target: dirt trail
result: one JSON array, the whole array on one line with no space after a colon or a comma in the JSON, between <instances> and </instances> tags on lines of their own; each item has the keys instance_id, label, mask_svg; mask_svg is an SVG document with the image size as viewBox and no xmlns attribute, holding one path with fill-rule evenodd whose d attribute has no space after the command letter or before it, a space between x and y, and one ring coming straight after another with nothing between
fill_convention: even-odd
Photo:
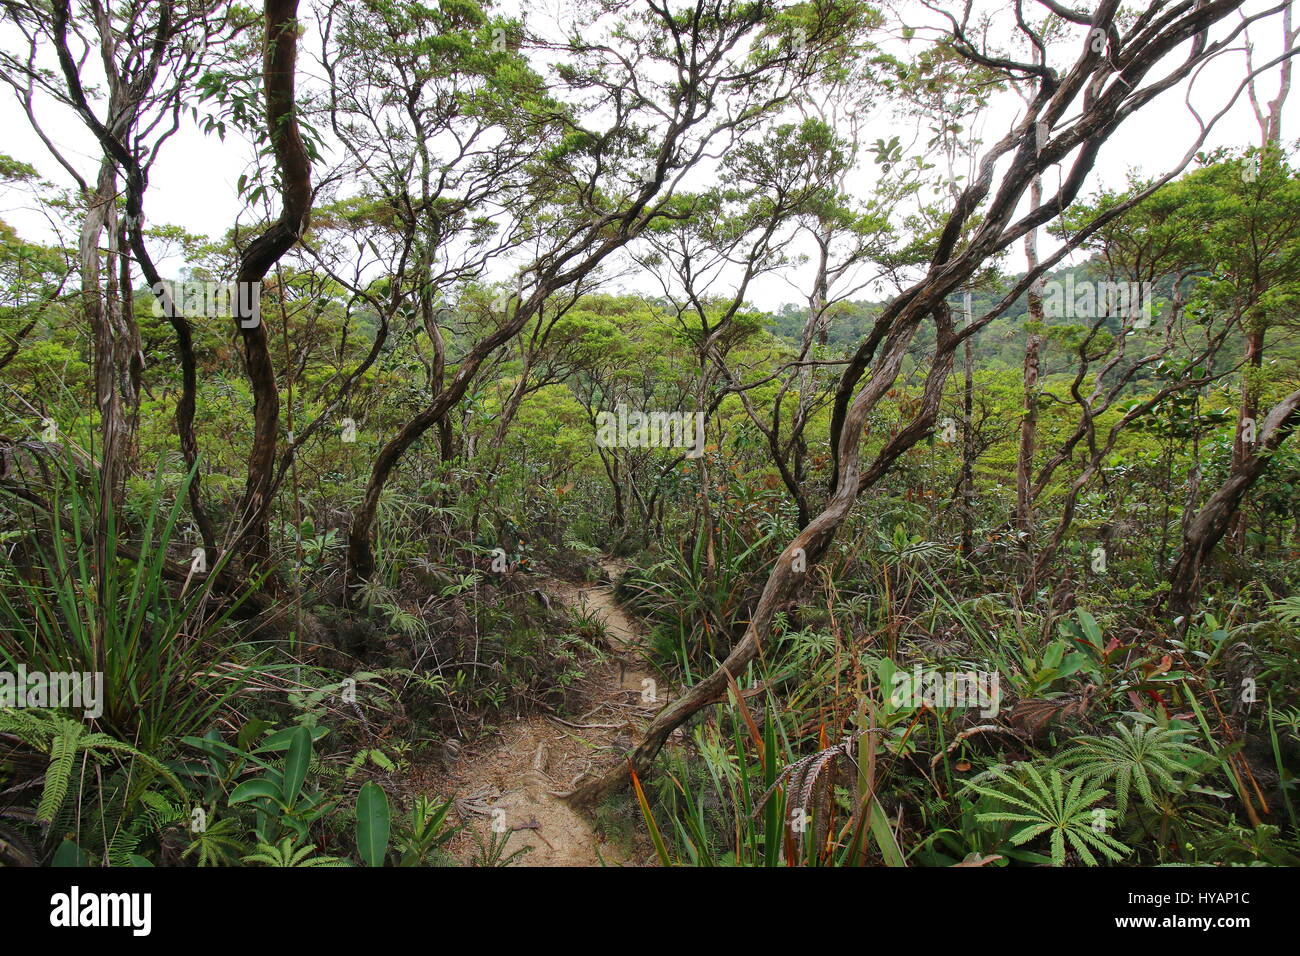
<instances>
[{"instance_id":1,"label":"dirt trail","mask_svg":"<svg viewBox=\"0 0 1300 956\"><path fill-rule=\"evenodd\" d=\"M544 578L540 588L554 600L594 613L605 625L609 662L592 669L584 689L588 705L580 717L535 716L505 723L496 735L487 736L465 747L444 773L412 781L419 792L456 793L456 810L466 829L450 846L451 855L465 862L473 860L490 831L511 833L504 854L526 847L532 848L515 863L530 866L643 865L652 854L628 835L620 840L604 840L589 818L571 808L559 795L570 791L578 779L631 748L644 725L664 701L644 698L643 691L656 689L640 655L641 631L614 600L612 587L606 584L580 585ZM623 568L608 558L602 564L612 581ZM641 832L628 807L626 835Z\"/></svg>"}]
</instances>

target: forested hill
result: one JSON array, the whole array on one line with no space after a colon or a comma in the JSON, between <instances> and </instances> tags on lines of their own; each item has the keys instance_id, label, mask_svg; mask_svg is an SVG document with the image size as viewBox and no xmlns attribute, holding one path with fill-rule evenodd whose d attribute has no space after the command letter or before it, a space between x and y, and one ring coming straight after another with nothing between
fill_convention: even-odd
<instances>
[{"instance_id":1,"label":"forested hill","mask_svg":"<svg viewBox=\"0 0 1300 956\"><path fill-rule=\"evenodd\" d=\"M1300 102L1292 95L1300 16L1287 0L5 0L0 5L0 859L2 869L128 867L167 891L191 945L205 915L260 950L280 942L246 930L246 914L267 912L302 950L304 926L423 924L439 889L412 876L416 920L391 900L331 896L370 883L361 868L547 865L625 866L999 868L943 896L902 880L845 884L894 924L937 928L978 945L1054 945L1161 885L1187 892L1202 865L1224 893L1245 870L1300 862ZM58 876L35 910L0 889L0 930L71 927L120 876ZM460 933L498 947L500 925L535 927L518 882L501 893L462 883L449 894ZM809 922L802 896L770 886L779 903L725 910L730 923ZM585 911L628 912L580 891L569 939L596 937ZM296 881L302 866L354 867L349 880ZM273 882L223 876L239 866L277 870ZM459 912L469 896L489 901L485 923ZM1068 888L1047 873L1080 868Z\"/></svg>"},{"instance_id":2,"label":"forested hill","mask_svg":"<svg viewBox=\"0 0 1300 956\"><path fill-rule=\"evenodd\" d=\"M1021 293L973 339L973 364L983 371L1018 369L1023 365L1026 340L1032 328L1026 291ZM872 324L888 300L877 301L850 299L835 303L830 311L834 317L827 325L825 342L828 354L840 354L857 346L869 332ZM808 306L788 303L765 315L764 326L776 337L797 348L809 313ZM970 307L976 319L995 308L1025 273L989 278L971 290ZM1081 287L1084 283L1109 281L1114 278L1101 261L1096 260L1078 265L1047 271L1041 281ZM1164 275L1152 281L1152 318L1157 323L1170 307L1174 276ZM1041 322L1058 328L1057 342L1069 342L1073 338L1068 333L1080 329L1089 317L1058 316L1046 315ZM1223 362L1239 362L1245 345L1240 336L1234 336L1221 355ZM964 294L950 296L948 302L957 321L963 317L965 306ZM1123 325L1122 309L1114 309L1105 326L1112 333ZM1288 344L1283 355L1286 361L1300 357L1300 344ZM933 343L933 337L923 335L919 341Z\"/></svg>"}]
</instances>

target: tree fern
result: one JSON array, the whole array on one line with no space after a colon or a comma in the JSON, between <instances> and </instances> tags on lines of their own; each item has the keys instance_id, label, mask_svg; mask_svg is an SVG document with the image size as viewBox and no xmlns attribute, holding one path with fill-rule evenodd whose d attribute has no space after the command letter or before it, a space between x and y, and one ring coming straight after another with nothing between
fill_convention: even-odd
<instances>
[{"instance_id":1,"label":"tree fern","mask_svg":"<svg viewBox=\"0 0 1300 956\"><path fill-rule=\"evenodd\" d=\"M1075 777L1067 789L1059 770L1050 769L1046 781L1033 764L1017 764L1025 770L1027 782L1022 783L1001 767L986 774L998 782L998 787L986 786L973 782L967 784L970 790L1011 806L1015 810L977 814L979 822L1016 823L1025 824L1010 836L1011 843L1018 846L1044 834L1049 837L1052 862L1059 866L1065 864L1067 843L1087 865L1098 865L1093 849L1115 863L1130 851L1128 847L1103 831L1110 814L1101 808L1095 810L1091 807L1107 795L1101 787L1084 791L1085 777Z\"/></svg>"},{"instance_id":2,"label":"tree fern","mask_svg":"<svg viewBox=\"0 0 1300 956\"><path fill-rule=\"evenodd\" d=\"M1171 793L1180 789L1174 774L1187 772L1186 758L1208 755L1203 751L1178 739L1182 731L1151 726L1118 724L1114 736L1087 736L1076 738L1076 745L1062 752L1055 760L1058 767L1075 769L1082 777L1093 783L1114 782L1118 814L1122 817L1126 811L1131 787L1135 788L1147 807L1155 808L1155 788Z\"/></svg>"}]
</instances>

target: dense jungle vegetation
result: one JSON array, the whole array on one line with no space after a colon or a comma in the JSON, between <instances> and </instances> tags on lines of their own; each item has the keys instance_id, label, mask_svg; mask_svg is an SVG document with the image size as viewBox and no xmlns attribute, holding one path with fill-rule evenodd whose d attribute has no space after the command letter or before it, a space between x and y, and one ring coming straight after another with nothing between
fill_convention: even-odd
<instances>
[{"instance_id":1,"label":"dense jungle vegetation","mask_svg":"<svg viewBox=\"0 0 1300 956\"><path fill-rule=\"evenodd\" d=\"M1286 123L1296 37L1290 1L1186 0L984 3L835 0L585 0L498 6L479 0L17 0L1 4L0 89L18 136L0 148L0 856L4 866L375 866L576 864L777 866L1294 865L1300 862L1300 446L1300 172ZM227 227L205 235L190 212L202 204L230 212ZM1123 136L1147 138L1150 155L1105 158ZM234 183L204 165L219 155L244 164ZM156 183L189 167L184 194Z\"/></svg>"}]
</instances>

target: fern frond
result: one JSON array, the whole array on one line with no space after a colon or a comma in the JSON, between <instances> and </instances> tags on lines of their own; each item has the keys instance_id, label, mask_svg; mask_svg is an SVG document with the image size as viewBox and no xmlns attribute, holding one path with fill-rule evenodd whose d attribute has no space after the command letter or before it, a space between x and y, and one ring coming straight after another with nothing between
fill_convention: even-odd
<instances>
[{"instance_id":1,"label":"fern frond","mask_svg":"<svg viewBox=\"0 0 1300 956\"><path fill-rule=\"evenodd\" d=\"M78 743L83 728L67 720L48 744L50 761L46 769L44 787L37 809L37 820L43 823L50 823L66 799L78 749Z\"/></svg>"}]
</instances>

